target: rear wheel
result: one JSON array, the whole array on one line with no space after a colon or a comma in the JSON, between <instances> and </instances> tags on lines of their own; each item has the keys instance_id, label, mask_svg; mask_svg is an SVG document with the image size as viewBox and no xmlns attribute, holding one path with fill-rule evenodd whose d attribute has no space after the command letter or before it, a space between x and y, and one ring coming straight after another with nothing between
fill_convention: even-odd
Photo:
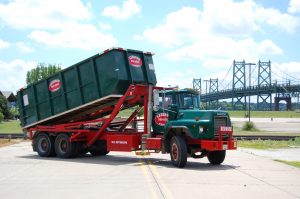
<instances>
[{"instance_id":1,"label":"rear wheel","mask_svg":"<svg viewBox=\"0 0 300 199\"><path fill-rule=\"evenodd\" d=\"M184 138L181 136L173 136L170 143L170 154L173 165L177 167L181 168L185 166L187 162L187 147Z\"/></svg>"},{"instance_id":2,"label":"rear wheel","mask_svg":"<svg viewBox=\"0 0 300 199\"><path fill-rule=\"evenodd\" d=\"M210 163L214 165L221 165L219 164L223 163L224 160L226 155L226 151L224 150L220 151L212 151L208 153L207 157Z\"/></svg>"},{"instance_id":3,"label":"rear wheel","mask_svg":"<svg viewBox=\"0 0 300 199\"><path fill-rule=\"evenodd\" d=\"M69 135L65 134L60 134L56 137L55 144L55 151L58 157L63 158L73 158L77 156L79 152L78 147L79 149L78 143L76 142L70 142L70 138Z\"/></svg>"},{"instance_id":4,"label":"rear wheel","mask_svg":"<svg viewBox=\"0 0 300 199\"><path fill-rule=\"evenodd\" d=\"M35 150L41 157L46 157L55 156L54 143L54 138L45 133L41 133L35 138L34 142L34 146L33 146Z\"/></svg>"}]
</instances>

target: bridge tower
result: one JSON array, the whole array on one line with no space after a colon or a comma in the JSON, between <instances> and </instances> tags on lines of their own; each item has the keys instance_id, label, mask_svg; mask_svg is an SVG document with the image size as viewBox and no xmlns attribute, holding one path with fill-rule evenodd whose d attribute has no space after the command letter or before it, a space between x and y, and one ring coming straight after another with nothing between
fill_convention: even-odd
<instances>
[{"instance_id":1,"label":"bridge tower","mask_svg":"<svg viewBox=\"0 0 300 199\"><path fill-rule=\"evenodd\" d=\"M237 105L242 105L243 110L246 110L246 97L245 93L240 93L242 94L237 93L236 89L239 88L245 89L246 87L246 78L245 67L245 63L244 59L241 63L241 61L235 61L234 59L233 64L233 75L232 94L232 109L235 110L237 109ZM236 102L235 100L236 98Z\"/></svg>"},{"instance_id":2,"label":"bridge tower","mask_svg":"<svg viewBox=\"0 0 300 199\"><path fill-rule=\"evenodd\" d=\"M210 79L209 82L209 93L211 93L209 94L214 93L218 92L218 79ZM216 109L220 108L217 106L219 106L219 102L218 100L214 100L208 99L208 109Z\"/></svg>"},{"instance_id":3,"label":"bridge tower","mask_svg":"<svg viewBox=\"0 0 300 199\"><path fill-rule=\"evenodd\" d=\"M271 61L265 62L258 61L258 89L262 92L265 86L270 86L271 84ZM259 90L258 92L257 99L257 110L272 110L272 94L271 92L267 94L260 94Z\"/></svg>"},{"instance_id":4,"label":"bridge tower","mask_svg":"<svg viewBox=\"0 0 300 199\"><path fill-rule=\"evenodd\" d=\"M202 90L201 79L202 78L198 79L193 79L193 89L197 90L201 96L202 91L200 90Z\"/></svg>"}]
</instances>

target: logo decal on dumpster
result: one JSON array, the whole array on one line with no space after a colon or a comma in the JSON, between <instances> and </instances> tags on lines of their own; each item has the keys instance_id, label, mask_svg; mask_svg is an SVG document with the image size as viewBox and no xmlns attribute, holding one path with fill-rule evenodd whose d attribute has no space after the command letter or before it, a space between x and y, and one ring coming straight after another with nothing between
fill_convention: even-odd
<instances>
[{"instance_id":1,"label":"logo decal on dumpster","mask_svg":"<svg viewBox=\"0 0 300 199\"><path fill-rule=\"evenodd\" d=\"M167 124L168 118L168 114L166 113L162 113L158 114L155 118L155 123L160 126L165 126L166 122Z\"/></svg>"},{"instance_id":2,"label":"logo decal on dumpster","mask_svg":"<svg viewBox=\"0 0 300 199\"><path fill-rule=\"evenodd\" d=\"M60 89L61 85L60 80L58 79L54 79L56 80L51 81L49 85L49 88L50 92L54 92Z\"/></svg>"},{"instance_id":3,"label":"logo decal on dumpster","mask_svg":"<svg viewBox=\"0 0 300 199\"><path fill-rule=\"evenodd\" d=\"M129 56L128 59L130 65L134 67L141 67L142 66L142 62L141 58L140 58L136 56Z\"/></svg>"}]
</instances>

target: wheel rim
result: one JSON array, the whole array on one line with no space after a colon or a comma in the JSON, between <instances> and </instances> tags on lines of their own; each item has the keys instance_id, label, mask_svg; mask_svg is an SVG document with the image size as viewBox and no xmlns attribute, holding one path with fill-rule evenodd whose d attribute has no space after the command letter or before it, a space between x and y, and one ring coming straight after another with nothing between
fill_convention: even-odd
<instances>
[{"instance_id":1,"label":"wheel rim","mask_svg":"<svg viewBox=\"0 0 300 199\"><path fill-rule=\"evenodd\" d=\"M47 152L48 148L49 148L49 144L46 138L43 138L39 139L38 143L38 147L39 151L43 152L43 153Z\"/></svg>"},{"instance_id":2,"label":"wheel rim","mask_svg":"<svg viewBox=\"0 0 300 199\"><path fill-rule=\"evenodd\" d=\"M62 153L66 153L68 148L68 142L66 140L62 139L61 139L59 143L59 149L61 152Z\"/></svg>"},{"instance_id":3,"label":"wheel rim","mask_svg":"<svg viewBox=\"0 0 300 199\"><path fill-rule=\"evenodd\" d=\"M173 160L177 161L178 157L178 148L176 144L174 143L173 142L171 152L173 159Z\"/></svg>"}]
</instances>

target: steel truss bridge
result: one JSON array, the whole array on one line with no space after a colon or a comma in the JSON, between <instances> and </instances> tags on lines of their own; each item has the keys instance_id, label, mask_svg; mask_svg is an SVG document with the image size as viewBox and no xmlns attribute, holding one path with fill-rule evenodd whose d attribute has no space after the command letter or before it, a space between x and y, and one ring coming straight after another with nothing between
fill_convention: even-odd
<instances>
[{"instance_id":1,"label":"steel truss bridge","mask_svg":"<svg viewBox=\"0 0 300 199\"><path fill-rule=\"evenodd\" d=\"M271 82L272 73L271 70L271 61L263 62L259 61L257 64L251 63L247 63L244 61L233 61L233 64L227 73L227 75L232 70L232 75L231 88L219 90L219 79L210 79L201 81L201 79L193 79L193 88L198 90L200 93L200 98L206 109L213 108L218 108L219 104L219 100L231 99L231 109L236 111L238 106L244 110L250 109L250 96L256 96L256 110L279 110L279 101L286 101L286 109L291 111L292 107L291 97L295 97L298 99L297 104L299 107L300 80L299 82L295 82L295 78L291 76L291 80L287 80L283 83ZM202 85L203 81L205 85L205 89L202 89ZM254 76L255 71L257 71L257 76ZM250 82L254 79L255 84ZM246 68L250 70L247 74ZM253 101L253 97L251 97L251 101ZM272 101L274 96L274 104Z\"/></svg>"}]
</instances>

